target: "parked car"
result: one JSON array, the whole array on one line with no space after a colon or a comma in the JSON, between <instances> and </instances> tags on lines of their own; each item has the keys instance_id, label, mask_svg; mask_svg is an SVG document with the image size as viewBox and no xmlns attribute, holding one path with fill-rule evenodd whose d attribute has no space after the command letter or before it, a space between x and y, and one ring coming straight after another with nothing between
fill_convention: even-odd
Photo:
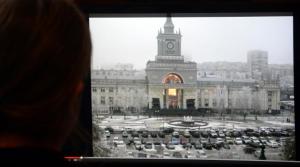
<instances>
[{"instance_id":1,"label":"parked car","mask_svg":"<svg viewBox=\"0 0 300 167\"><path fill-rule=\"evenodd\" d=\"M208 143L208 139L204 138L201 138L200 142L202 143L200 144Z\"/></svg>"},{"instance_id":2,"label":"parked car","mask_svg":"<svg viewBox=\"0 0 300 167\"><path fill-rule=\"evenodd\" d=\"M262 144L266 145L267 143L267 139L264 137L259 137L259 140Z\"/></svg>"},{"instance_id":3,"label":"parked car","mask_svg":"<svg viewBox=\"0 0 300 167\"><path fill-rule=\"evenodd\" d=\"M204 143L202 144L203 148L210 150L212 149L212 144L210 143Z\"/></svg>"},{"instance_id":4,"label":"parked car","mask_svg":"<svg viewBox=\"0 0 300 167\"><path fill-rule=\"evenodd\" d=\"M197 149L202 149L202 145L199 141L198 143L195 143L194 148Z\"/></svg>"},{"instance_id":5,"label":"parked car","mask_svg":"<svg viewBox=\"0 0 300 167\"><path fill-rule=\"evenodd\" d=\"M161 145L161 140L157 138L154 138L153 143L155 145Z\"/></svg>"},{"instance_id":6,"label":"parked car","mask_svg":"<svg viewBox=\"0 0 300 167\"><path fill-rule=\"evenodd\" d=\"M223 146L224 149L230 149L230 147L228 143L224 143Z\"/></svg>"},{"instance_id":7,"label":"parked car","mask_svg":"<svg viewBox=\"0 0 300 167\"><path fill-rule=\"evenodd\" d=\"M225 134L223 132L219 132L219 137L221 138L225 138Z\"/></svg>"},{"instance_id":8,"label":"parked car","mask_svg":"<svg viewBox=\"0 0 300 167\"><path fill-rule=\"evenodd\" d=\"M279 146L279 145L276 141L270 140L272 141L267 142L267 146L274 148L280 147Z\"/></svg>"},{"instance_id":9,"label":"parked car","mask_svg":"<svg viewBox=\"0 0 300 167\"><path fill-rule=\"evenodd\" d=\"M106 130L110 132L110 134L113 134L114 130L112 127L108 126L103 130L107 131Z\"/></svg>"},{"instance_id":10,"label":"parked car","mask_svg":"<svg viewBox=\"0 0 300 167\"><path fill-rule=\"evenodd\" d=\"M243 145L244 144L249 144L251 141L249 137L247 136L242 136Z\"/></svg>"},{"instance_id":11,"label":"parked car","mask_svg":"<svg viewBox=\"0 0 300 167\"><path fill-rule=\"evenodd\" d=\"M136 144L136 143L141 144L141 140L137 137L134 137L133 139L133 143Z\"/></svg>"},{"instance_id":12,"label":"parked car","mask_svg":"<svg viewBox=\"0 0 300 167\"><path fill-rule=\"evenodd\" d=\"M132 131L131 135L134 139L134 137L139 137L139 133L136 131Z\"/></svg>"},{"instance_id":13,"label":"parked car","mask_svg":"<svg viewBox=\"0 0 300 167\"><path fill-rule=\"evenodd\" d=\"M200 150L196 151L196 158L207 158L206 152L203 150Z\"/></svg>"},{"instance_id":14,"label":"parked car","mask_svg":"<svg viewBox=\"0 0 300 167\"><path fill-rule=\"evenodd\" d=\"M151 142L146 142L146 144L144 146L145 149L152 149L153 147Z\"/></svg>"},{"instance_id":15,"label":"parked car","mask_svg":"<svg viewBox=\"0 0 300 167\"><path fill-rule=\"evenodd\" d=\"M155 132L151 132L150 134L152 138L156 138L157 137L157 133Z\"/></svg>"},{"instance_id":16,"label":"parked car","mask_svg":"<svg viewBox=\"0 0 300 167\"><path fill-rule=\"evenodd\" d=\"M182 154L179 152L174 152L173 155L173 157L178 158L183 158Z\"/></svg>"},{"instance_id":17,"label":"parked car","mask_svg":"<svg viewBox=\"0 0 300 167\"><path fill-rule=\"evenodd\" d=\"M187 130L185 130L183 134L184 137L189 138L190 138L191 135L189 131Z\"/></svg>"},{"instance_id":18,"label":"parked car","mask_svg":"<svg viewBox=\"0 0 300 167\"><path fill-rule=\"evenodd\" d=\"M235 138L235 141L234 141L236 145L241 145L243 143L241 138Z\"/></svg>"},{"instance_id":19,"label":"parked car","mask_svg":"<svg viewBox=\"0 0 300 167\"><path fill-rule=\"evenodd\" d=\"M105 130L104 134L106 138L109 138L111 134L110 133L108 130Z\"/></svg>"},{"instance_id":20,"label":"parked car","mask_svg":"<svg viewBox=\"0 0 300 167\"><path fill-rule=\"evenodd\" d=\"M128 136L128 135L127 131L123 131L122 133L122 137L125 138L129 137Z\"/></svg>"},{"instance_id":21,"label":"parked car","mask_svg":"<svg viewBox=\"0 0 300 167\"><path fill-rule=\"evenodd\" d=\"M193 148L192 147L191 143L187 143L183 145L182 144L183 148L189 149Z\"/></svg>"},{"instance_id":22,"label":"parked car","mask_svg":"<svg viewBox=\"0 0 300 167\"><path fill-rule=\"evenodd\" d=\"M175 131L172 133L173 138L174 137L179 138L179 132Z\"/></svg>"},{"instance_id":23,"label":"parked car","mask_svg":"<svg viewBox=\"0 0 300 167\"><path fill-rule=\"evenodd\" d=\"M164 138L165 137L165 133L161 131L158 133L158 135L160 138Z\"/></svg>"},{"instance_id":24,"label":"parked car","mask_svg":"<svg viewBox=\"0 0 300 167\"><path fill-rule=\"evenodd\" d=\"M210 135L211 138L217 138L218 136L216 132L211 132Z\"/></svg>"},{"instance_id":25,"label":"parked car","mask_svg":"<svg viewBox=\"0 0 300 167\"><path fill-rule=\"evenodd\" d=\"M175 148L175 147L172 143L168 143L166 146L167 149L171 149L174 150Z\"/></svg>"},{"instance_id":26,"label":"parked car","mask_svg":"<svg viewBox=\"0 0 300 167\"><path fill-rule=\"evenodd\" d=\"M140 150L139 151L143 150L142 144L136 143L135 142L135 146L134 144L136 150Z\"/></svg>"},{"instance_id":27,"label":"parked car","mask_svg":"<svg viewBox=\"0 0 300 167\"><path fill-rule=\"evenodd\" d=\"M200 133L197 131L190 131L190 134L195 138L199 138L200 137Z\"/></svg>"},{"instance_id":28,"label":"parked car","mask_svg":"<svg viewBox=\"0 0 300 167\"><path fill-rule=\"evenodd\" d=\"M149 136L148 131L143 131L141 136L144 138L148 138L148 134Z\"/></svg>"},{"instance_id":29,"label":"parked car","mask_svg":"<svg viewBox=\"0 0 300 167\"><path fill-rule=\"evenodd\" d=\"M233 139L229 137L225 137L225 142L229 144L233 144L234 143Z\"/></svg>"},{"instance_id":30,"label":"parked car","mask_svg":"<svg viewBox=\"0 0 300 167\"><path fill-rule=\"evenodd\" d=\"M164 128L163 131L165 134L170 134L174 132L174 128L170 127L168 128Z\"/></svg>"},{"instance_id":31,"label":"parked car","mask_svg":"<svg viewBox=\"0 0 300 167\"><path fill-rule=\"evenodd\" d=\"M223 138L218 138L217 137L216 142L218 145L219 143L223 144L224 142Z\"/></svg>"},{"instance_id":32,"label":"parked car","mask_svg":"<svg viewBox=\"0 0 300 167\"><path fill-rule=\"evenodd\" d=\"M256 150L256 149L250 146L247 146L243 148L244 152L247 154L251 154L255 152Z\"/></svg>"},{"instance_id":33,"label":"parked car","mask_svg":"<svg viewBox=\"0 0 300 167\"><path fill-rule=\"evenodd\" d=\"M251 141L249 144L249 146L251 146L255 148L260 148L262 144L257 140L253 140L255 141ZM258 142L257 143L257 141L258 141Z\"/></svg>"},{"instance_id":34,"label":"parked car","mask_svg":"<svg viewBox=\"0 0 300 167\"><path fill-rule=\"evenodd\" d=\"M209 136L207 132L205 131L201 131L201 133L200 133L202 137L207 138Z\"/></svg>"}]
</instances>

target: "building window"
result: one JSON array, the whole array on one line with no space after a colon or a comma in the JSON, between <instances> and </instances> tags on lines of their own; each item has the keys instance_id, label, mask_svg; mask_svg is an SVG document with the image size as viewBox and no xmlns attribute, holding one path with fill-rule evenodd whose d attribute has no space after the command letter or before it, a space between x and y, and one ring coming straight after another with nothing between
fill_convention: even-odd
<instances>
[{"instance_id":1,"label":"building window","mask_svg":"<svg viewBox=\"0 0 300 167\"><path fill-rule=\"evenodd\" d=\"M272 96L272 91L268 91L268 96Z\"/></svg>"},{"instance_id":2,"label":"building window","mask_svg":"<svg viewBox=\"0 0 300 167\"><path fill-rule=\"evenodd\" d=\"M101 90L100 88L101 92L105 92L105 88L101 88Z\"/></svg>"},{"instance_id":3,"label":"building window","mask_svg":"<svg viewBox=\"0 0 300 167\"><path fill-rule=\"evenodd\" d=\"M105 97L103 96L101 96L101 100L100 103L104 105L105 103Z\"/></svg>"},{"instance_id":4,"label":"building window","mask_svg":"<svg viewBox=\"0 0 300 167\"><path fill-rule=\"evenodd\" d=\"M217 102L216 99L213 99L213 107L216 107L217 106Z\"/></svg>"},{"instance_id":5,"label":"building window","mask_svg":"<svg viewBox=\"0 0 300 167\"><path fill-rule=\"evenodd\" d=\"M113 97L109 97L109 104L113 104Z\"/></svg>"},{"instance_id":6,"label":"building window","mask_svg":"<svg viewBox=\"0 0 300 167\"><path fill-rule=\"evenodd\" d=\"M223 107L224 107L224 99L221 99L220 102L220 106Z\"/></svg>"},{"instance_id":7,"label":"building window","mask_svg":"<svg viewBox=\"0 0 300 167\"><path fill-rule=\"evenodd\" d=\"M97 92L97 88L93 88L92 90L93 92Z\"/></svg>"},{"instance_id":8,"label":"building window","mask_svg":"<svg viewBox=\"0 0 300 167\"><path fill-rule=\"evenodd\" d=\"M269 103L273 101L272 100L271 98L268 98L268 101Z\"/></svg>"},{"instance_id":9,"label":"building window","mask_svg":"<svg viewBox=\"0 0 300 167\"><path fill-rule=\"evenodd\" d=\"M209 99L205 99L205 107L208 107L209 105Z\"/></svg>"},{"instance_id":10,"label":"building window","mask_svg":"<svg viewBox=\"0 0 300 167\"><path fill-rule=\"evenodd\" d=\"M113 88L109 88L109 92L113 92Z\"/></svg>"},{"instance_id":11,"label":"building window","mask_svg":"<svg viewBox=\"0 0 300 167\"><path fill-rule=\"evenodd\" d=\"M228 107L232 107L232 99L228 99Z\"/></svg>"},{"instance_id":12,"label":"building window","mask_svg":"<svg viewBox=\"0 0 300 167\"><path fill-rule=\"evenodd\" d=\"M201 107L202 106L201 102L201 98L198 98L198 107Z\"/></svg>"}]
</instances>

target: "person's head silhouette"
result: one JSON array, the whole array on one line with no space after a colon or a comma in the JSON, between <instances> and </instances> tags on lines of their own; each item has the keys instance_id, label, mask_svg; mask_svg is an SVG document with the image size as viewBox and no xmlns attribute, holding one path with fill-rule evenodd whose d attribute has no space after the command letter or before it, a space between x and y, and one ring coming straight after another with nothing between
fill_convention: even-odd
<instances>
[{"instance_id":1,"label":"person's head silhouette","mask_svg":"<svg viewBox=\"0 0 300 167\"><path fill-rule=\"evenodd\" d=\"M89 69L90 64L91 44L89 30L84 18L74 4L66 0L0 0L0 74L1 78L0 87L0 148L14 148L23 147L38 148L54 150L59 150L64 143L67 137L76 123L79 111L79 98L83 85L82 81Z\"/></svg>"}]
</instances>

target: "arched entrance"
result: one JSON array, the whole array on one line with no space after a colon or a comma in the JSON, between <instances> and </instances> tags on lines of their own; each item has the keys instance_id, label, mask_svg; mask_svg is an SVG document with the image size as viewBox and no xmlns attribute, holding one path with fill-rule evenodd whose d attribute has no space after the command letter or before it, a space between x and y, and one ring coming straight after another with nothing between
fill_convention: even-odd
<instances>
[{"instance_id":1,"label":"arched entrance","mask_svg":"<svg viewBox=\"0 0 300 167\"><path fill-rule=\"evenodd\" d=\"M164 97L163 102L163 106L164 108L173 109L182 108L183 106L183 89L181 88L181 84L183 84L183 80L181 76L175 73L168 73L164 78L162 82L165 84L165 87L163 91Z\"/></svg>"}]
</instances>

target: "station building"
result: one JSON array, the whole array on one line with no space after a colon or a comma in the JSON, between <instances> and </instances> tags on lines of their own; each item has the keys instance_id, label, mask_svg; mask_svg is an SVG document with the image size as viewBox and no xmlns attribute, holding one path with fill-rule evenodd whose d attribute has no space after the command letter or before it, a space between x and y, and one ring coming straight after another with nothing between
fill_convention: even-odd
<instances>
[{"instance_id":1,"label":"station building","mask_svg":"<svg viewBox=\"0 0 300 167\"><path fill-rule=\"evenodd\" d=\"M96 69L91 71L92 93L92 109L94 113L103 114L111 114L118 109L124 112L141 112L146 109L153 109L157 110L164 109L170 110L175 109L182 109L183 112L187 109L200 109L215 110L215 111L228 109L240 112L249 112L254 111L265 112L280 111L280 92L279 81L273 80L261 80L253 78L235 79L201 77L197 77L198 71L197 62L186 61L181 52L181 40L182 36L180 30L174 33L174 24L169 16L164 25L164 31L159 30L157 37L157 54L154 61L149 61L146 63L145 70L141 71L134 70L132 66L127 66L110 69Z\"/></svg>"}]
</instances>

